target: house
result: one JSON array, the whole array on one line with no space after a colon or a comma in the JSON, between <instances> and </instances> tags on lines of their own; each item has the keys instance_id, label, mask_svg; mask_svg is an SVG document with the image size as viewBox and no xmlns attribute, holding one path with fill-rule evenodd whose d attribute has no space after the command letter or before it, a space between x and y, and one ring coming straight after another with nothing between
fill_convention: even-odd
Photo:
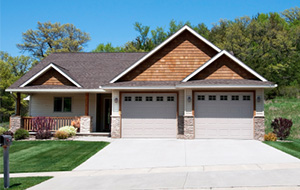
<instances>
[{"instance_id":1,"label":"house","mask_svg":"<svg viewBox=\"0 0 300 190\"><path fill-rule=\"evenodd\" d=\"M200 138L258 139L262 141L264 133L264 89L278 86L270 82L228 52L220 49L186 25L149 53L53 53L42 61L5 91L14 92L18 95L16 116L11 117L11 128L23 127L30 130L30 118L38 116L45 116L54 118L57 122L56 128L69 124L71 119L76 116L80 116L81 133L100 132L110 132L113 138L139 137L144 138L183 138L187 139ZM20 93L30 95L30 117L20 117L19 107Z\"/></svg>"}]
</instances>

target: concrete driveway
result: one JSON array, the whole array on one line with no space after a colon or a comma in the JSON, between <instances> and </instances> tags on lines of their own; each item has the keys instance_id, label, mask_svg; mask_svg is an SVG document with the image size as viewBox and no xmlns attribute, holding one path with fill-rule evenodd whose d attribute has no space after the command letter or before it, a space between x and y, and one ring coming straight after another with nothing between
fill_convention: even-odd
<instances>
[{"instance_id":1,"label":"concrete driveway","mask_svg":"<svg viewBox=\"0 0 300 190\"><path fill-rule=\"evenodd\" d=\"M300 160L262 143L262 142L251 140L173 140L151 139L119 139L114 141L109 145L71 172L57 172L52 173L54 178L29 189L32 190L47 190L62 189L66 190L81 189L149 189L212 189L219 190L223 189L246 190L296 190L300 189ZM49 175L45 172L44 176Z\"/></svg>"},{"instance_id":2,"label":"concrete driveway","mask_svg":"<svg viewBox=\"0 0 300 190\"><path fill-rule=\"evenodd\" d=\"M112 142L112 143L75 169L75 171L92 170L122 169L145 168L170 167L191 167L198 166L221 165L237 165L262 164L300 163L300 160L258 141L252 140L185 140L145 139L119 139Z\"/></svg>"}]
</instances>

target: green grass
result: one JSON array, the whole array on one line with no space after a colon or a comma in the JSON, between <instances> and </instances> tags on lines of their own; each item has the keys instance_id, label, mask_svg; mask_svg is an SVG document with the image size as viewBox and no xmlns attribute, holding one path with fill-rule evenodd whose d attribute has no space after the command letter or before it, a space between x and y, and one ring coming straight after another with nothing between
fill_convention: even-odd
<instances>
[{"instance_id":1,"label":"green grass","mask_svg":"<svg viewBox=\"0 0 300 190\"><path fill-rule=\"evenodd\" d=\"M73 141L54 141L48 140L46 141L14 141L9 151L10 153L10 173L33 172L62 171L70 171L85 161L97 152L110 143L104 142L95 142ZM3 152L1 149L0 154L0 172L3 173Z\"/></svg>"},{"instance_id":2,"label":"green grass","mask_svg":"<svg viewBox=\"0 0 300 190\"><path fill-rule=\"evenodd\" d=\"M38 184L47 180L53 177L21 177L19 178L10 178L10 186L9 190L23 190ZM3 178L0 178L0 189L3 189L4 187L4 185Z\"/></svg>"},{"instance_id":3,"label":"green grass","mask_svg":"<svg viewBox=\"0 0 300 190\"><path fill-rule=\"evenodd\" d=\"M275 141L264 141L264 143L269 145L282 151L287 153L300 159L300 141L299 139L295 140L295 139L291 141L293 142L289 142Z\"/></svg>"},{"instance_id":4,"label":"green grass","mask_svg":"<svg viewBox=\"0 0 300 190\"><path fill-rule=\"evenodd\" d=\"M300 99L294 98L277 98L275 99L266 101L265 104L265 119L266 133L272 132L271 125L272 120L273 120L278 117L286 118L288 119L292 119L293 123L291 130L290 138L293 139L300 139Z\"/></svg>"}]
</instances>

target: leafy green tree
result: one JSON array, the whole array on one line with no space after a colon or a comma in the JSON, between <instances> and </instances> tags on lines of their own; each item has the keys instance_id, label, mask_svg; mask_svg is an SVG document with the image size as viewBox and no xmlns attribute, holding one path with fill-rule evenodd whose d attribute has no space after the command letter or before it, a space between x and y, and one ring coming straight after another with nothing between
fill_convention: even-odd
<instances>
[{"instance_id":1,"label":"leafy green tree","mask_svg":"<svg viewBox=\"0 0 300 190\"><path fill-rule=\"evenodd\" d=\"M42 59L48 55L53 52L75 52L82 51L83 48L90 39L90 37L88 33L83 32L72 24L65 24L46 22L44 23L38 22L37 30L33 30L31 29L26 31L23 35L23 44L17 44L17 47L23 52L28 52L32 54L32 56L38 59Z\"/></svg>"},{"instance_id":2,"label":"leafy green tree","mask_svg":"<svg viewBox=\"0 0 300 190\"><path fill-rule=\"evenodd\" d=\"M30 57L26 56L21 56L13 57L11 56L7 53L0 51L0 122L4 121L8 121L9 116L13 114L15 111L15 105L16 101L15 98L15 94L11 94L7 92L5 92L6 87L7 88L22 76L31 68L33 60ZM22 106L21 114L23 114L23 115L27 113L28 106L26 101L22 100L21 102ZM23 99L26 95L22 95Z\"/></svg>"}]
</instances>

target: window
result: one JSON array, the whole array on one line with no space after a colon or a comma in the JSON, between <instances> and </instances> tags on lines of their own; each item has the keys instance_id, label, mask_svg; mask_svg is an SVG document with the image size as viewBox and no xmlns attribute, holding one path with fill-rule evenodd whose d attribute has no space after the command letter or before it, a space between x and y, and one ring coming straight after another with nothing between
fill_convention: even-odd
<instances>
[{"instance_id":1,"label":"window","mask_svg":"<svg viewBox=\"0 0 300 190\"><path fill-rule=\"evenodd\" d=\"M125 97L125 101L131 101L131 97L127 96Z\"/></svg>"},{"instance_id":2,"label":"window","mask_svg":"<svg viewBox=\"0 0 300 190\"><path fill-rule=\"evenodd\" d=\"M162 96L158 96L157 98L156 96L156 101L163 101L163 97Z\"/></svg>"},{"instance_id":3,"label":"window","mask_svg":"<svg viewBox=\"0 0 300 190\"><path fill-rule=\"evenodd\" d=\"M243 98L244 101L250 101L250 96L248 95L244 95Z\"/></svg>"},{"instance_id":4,"label":"window","mask_svg":"<svg viewBox=\"0 0 300 190\"><path fill-rule=\"evenodd\" d=\"M203 100L201 101L205 100L205 96L203 95L198 95L197 99L199 100Z\"/></svg>"},{"instance_id":5,"label":"window","mask_svg":"<svg viewBox=\"0 0 300 190\"><path fill-rule=\"evenodd\" d=\"M153 97L151 97L147 96L146 99L146 101L153 101Z\"/></svg>"},{"instance_id":6,"label":"window","mask_svg":"<svg viewBox=\"0 0 300 190\"><path fill-rule=\"evenodd\" d=\"M72 101L71 97L54 97L54 112L71 112L71 109Z\"/></svg>"},{"instance_id":7,"label":"window","mask_svg":"<svg viewBox=\"0 0 300 190\"><path fill-rule=\"evenodd\" d=\"M142 97L140 96L136 96L135 99L135 101L142 101Z\"/></svg>"},{"instance_id":8,"label":"window","mask_svg":"<svg viewBox=\"0 0 300 190\"><path fill-rule=\"evenodd\" d=\"M174 97L172 96L168 96L167 99L167 101L174 101Z\"/></svg>"},{"instance_id":9,"label":"window","mask_svg":"<svg viewBox=\"0 0 300 190\"><path fill-rule=\"evenodd\" d=\"M227 95L221 95L220 98L220 100L225 101L229 100L228 99Z\"/></svg>"},{"instance_id":10,"label":"window","mask_svg":"<svg viewBox=\"0 0 300 190\"><path fill-rule=\"evenodd\" d=\"M216 100L216 95L209 95L209 100Z\"/></svg>"},{"instance_id":11,"label":"window","mask_svg":"<svg viewBox=\"0 0 300 190\"><path fill-rule=\"evenodd\" d=\"M236 101L240 100L239 99L239 96L237 95L233 95L231 99L231 100Z\"/></svg>"}]
</instances>

